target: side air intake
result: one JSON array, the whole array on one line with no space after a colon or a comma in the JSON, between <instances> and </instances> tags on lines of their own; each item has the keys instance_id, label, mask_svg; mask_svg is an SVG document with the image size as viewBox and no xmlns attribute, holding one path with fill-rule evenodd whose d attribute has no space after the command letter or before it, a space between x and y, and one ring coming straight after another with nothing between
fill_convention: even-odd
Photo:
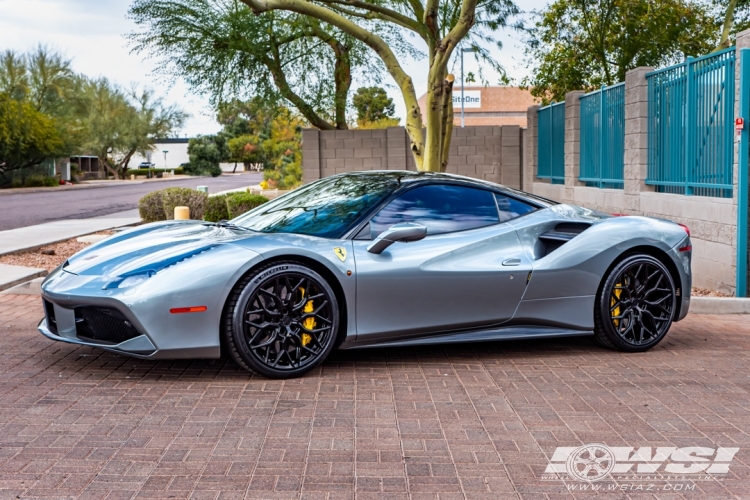
<instances>
[{"instance_id":1,"label":"side air intake","mask_svg":"<svg viewBox=\"0 0 750 500\"><path fill-rule=\"evenodd\" d=\"M566 243L574 238L590 227L590 224L586 223L564 222L566 223L558 223L553 230L545 232L539 236L539 240L543 245L543 249L540 258L548 255L558 249Z\"/></svg>"}]
</instances>

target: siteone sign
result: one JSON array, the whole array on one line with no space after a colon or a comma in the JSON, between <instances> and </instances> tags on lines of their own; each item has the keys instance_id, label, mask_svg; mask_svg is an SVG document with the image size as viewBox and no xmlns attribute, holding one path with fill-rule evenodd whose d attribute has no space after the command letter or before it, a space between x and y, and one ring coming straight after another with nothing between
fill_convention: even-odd
<instances>
[{"instance_id":1,"label":"siteone sign","mask_svg":"<svg viewBox=\"0 0 750 500\"><path fill-rule=\"evenodd\" d=\"M464 108L481 108L481 91L477 90L470 91L464 91ZM461 90L454 88L453 93L453 104L454 108L461 109Z\"/></svg>"}]
</instances>

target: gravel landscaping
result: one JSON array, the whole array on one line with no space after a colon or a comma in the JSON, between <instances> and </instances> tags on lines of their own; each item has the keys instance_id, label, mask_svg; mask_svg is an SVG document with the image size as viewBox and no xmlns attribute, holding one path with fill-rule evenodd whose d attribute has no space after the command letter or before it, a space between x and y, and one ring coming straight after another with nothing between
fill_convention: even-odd
<instances>
[{"instance_id":1,"label":"gravel landscaping","mask_svg":"<svg viewBox=\"0 0 750 500\"><path fill-rule=\"evenodd\" d=\"M68 240L25 252L0 256L0 264L5 264L45 269L51 271L60 265L68 258L77 252L92 244L80 242L75 239ZM94 234L111 235L114 231L102 231Z\"/></svg>"}]
</instances>

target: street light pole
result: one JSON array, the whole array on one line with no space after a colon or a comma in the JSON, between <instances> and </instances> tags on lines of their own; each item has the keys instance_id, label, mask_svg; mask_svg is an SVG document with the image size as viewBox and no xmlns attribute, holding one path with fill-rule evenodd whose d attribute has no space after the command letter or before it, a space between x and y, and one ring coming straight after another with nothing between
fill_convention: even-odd
<instances>
[{"instance_id":1,"label":"street light pole","mask_svg":"<svg viewBox=\"0 0 750 500\"><path fill-rule=\"evenodd\" d=\"M462 49L461 54L461 128L464 128L465 123L464 116L464 53L465 49Z\"/></svg>"},{"instance_id":2,"label":"street light pole","mask_svg":"<svg viewBox=\"0 0 750 500\"><path fill-rule=\"evenodd\" d=\"M464 114L465 115L464 109L465 107L464 88L464 53L471 52L476 52L476 48L462 48L461 53L461 107L461 128L464 128L465 124Z\"/></svg>"}]
</instances>

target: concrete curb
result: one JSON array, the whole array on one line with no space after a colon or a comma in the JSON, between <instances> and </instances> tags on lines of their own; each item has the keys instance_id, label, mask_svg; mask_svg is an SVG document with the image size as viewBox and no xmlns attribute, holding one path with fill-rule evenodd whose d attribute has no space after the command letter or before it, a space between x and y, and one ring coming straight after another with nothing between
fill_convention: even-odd
<instances>
[{"instance_id":1,"label":"concrete curb","mask_svg":"<svg viewBox=\"0 0 750 500\"><path fill-rule=\"evenodd\" d=\"M750 314L750 298L722 297L691 297L689 313L692 314Z\"/></svg>"},{"instance_id":2,"label":"concrete curb","mask_svg":"<svg viewBox=\"0 0 750 500\"><path fill-rule=\"evenodd\" d=\"M17 285L25 283L36 278L47 276L48 272L46 269L32 268L12 265L0 264L0 291L15 287Z\"/></svg>"},{"instance_id":3,"label":"concrete curb","mask_svg":"<svg viewBox=\"0 0 750 500\"><path fill-rule=\"evenodd\" d=\"M33 250L44 246L105 230L141 223L140 217L131 217L121 218L110 218L106 217L87 219L73 219L57 221L33 226L29 226L0 232L0 255L10 254Z\"/></svg>"},{"instance_id":4,"label":"concrete curb","mask_svg":"<svg viewBox=\"0 0 750 500\"><path fill-rule=\"evenodd\" d=\"M148 183L156 183L164 181L184 180L204 178L209 176L200 176L178 175L177 176L158 179L140 179L132 180L128 179L87 181L77 184L45 187L25 188L8 188L0 190L0 195L25 194L43 192L50 192L71 190L92 189L106 187L111 187L124 184L133 185Z\"/></svg>"},{"instance_id":5,"label":"concrete curb","mask_svg":"<svg viewBox=\"0 0 750 500\"><path fill-rule=\"evenodd\" d=\"M30 295L41 296L41 285L45 278L43 276L29 281L19 284L7 289L0 291L0 295Z\"/></svg>"}]
</instances>

